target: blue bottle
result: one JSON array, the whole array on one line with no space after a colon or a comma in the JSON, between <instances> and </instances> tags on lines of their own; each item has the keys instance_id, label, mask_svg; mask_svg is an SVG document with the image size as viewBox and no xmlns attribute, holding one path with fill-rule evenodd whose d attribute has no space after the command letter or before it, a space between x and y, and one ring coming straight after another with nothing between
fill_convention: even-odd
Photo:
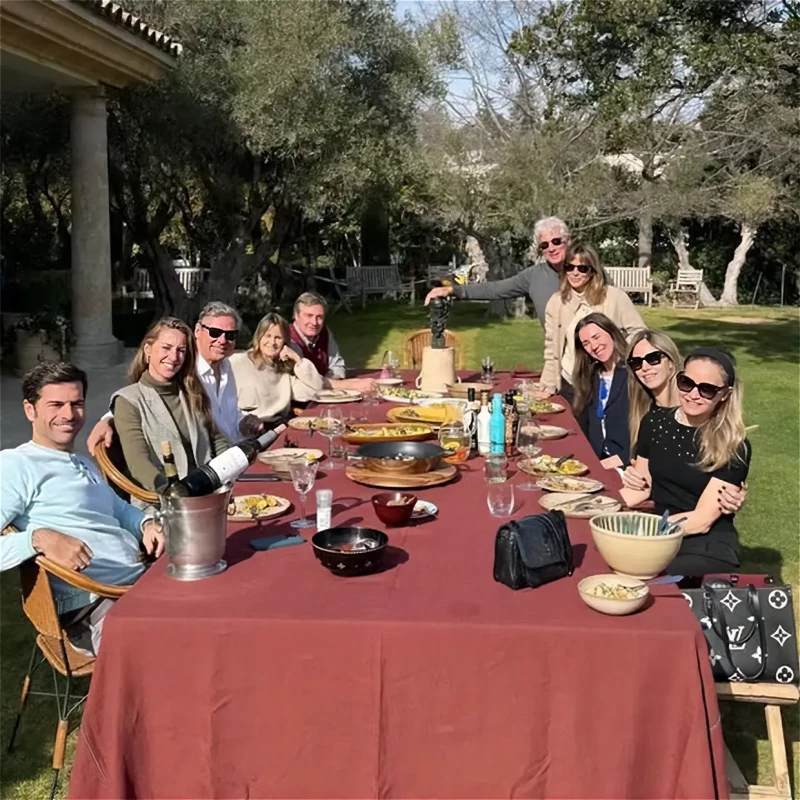
<instances>
[{"instance_id":1,"label":"blue bottle","mask_svg":"<svg viewBox=\"0 0 800 800\"><path fill-rule=\"evenodd\" d=\"M503 412L502 394L496 392L493 397L490 421L490 437L491 443L490 452L502 454L505 450L505 418Z\"/></svg>"}]
</instances>

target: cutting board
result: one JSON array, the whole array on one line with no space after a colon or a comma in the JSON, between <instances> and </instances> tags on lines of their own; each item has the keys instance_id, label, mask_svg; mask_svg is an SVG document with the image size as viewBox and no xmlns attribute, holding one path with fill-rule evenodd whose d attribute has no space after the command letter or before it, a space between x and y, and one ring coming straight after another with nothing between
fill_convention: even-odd
<instances>
[{"instance_id":1,"label":"cutting board","mask_svg":"<svg viewBox=\"0 0 800 800\"><path fill-rule=\"evenodd\" d=\"M351 480L364 485L383 488L400 488L404 489L423 488L440 485L448 482L456 476L458 470L455 465L446 465L426 473L414 474L392 474L371 470L358 465L347 465L346 474Z\"/></svg>"}]
</instances>

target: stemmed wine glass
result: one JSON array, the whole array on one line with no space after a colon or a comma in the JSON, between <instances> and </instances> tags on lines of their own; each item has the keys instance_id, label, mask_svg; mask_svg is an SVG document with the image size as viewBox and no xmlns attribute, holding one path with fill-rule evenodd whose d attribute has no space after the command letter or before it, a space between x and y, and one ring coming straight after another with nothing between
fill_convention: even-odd
<instances>
[{"instance_id":1,"label":"stemmed wine glass","mask_svg":"<svg viewBox=\"0 0 800 800\"><path fill-rule=\"evenodd\" d=\"M300 494L301 517L291 522L290 527L302 529L314 526L314 522L306 517L306 499L308 493L314 485L318 467L318 461L309 462L304 459L294 459L289 462L289 468L295 490Z\"/></svg>"},{"instance_id":2,"label":"stemmed wine glass","mask_svg":"<svg viewBox=\"0 0 800 800\"><path fill-rule=\"evenodd\" d=\"M538 427L533 421L530 416L526 419L521 420L517 435L517 449L527 458L533 458L541 452L541 448L536 446L540 431ZM525 491L536 491L540 488L529 479L518 485L519 489Z\"/></svg>"},{"instance_id":3,"label":"stemmed wine glass","mask_svg":"<svg viewBox=\"0 0 800 800\"><path fill-rule=\"evenodd\" d=\"M322 412L320 420L319 432L329 440L328 455L328 463L325 469L338 469L342 467L338 462L334 460L332 451L334 438L343 434L345 430L345 425L342 413L340 409L336 407L328 407Z\"/></svg>"},{"instance_id":4,"label":"stemmed wine glass","mask_svg":"<svg viewBox=\"0 0 800 800\"><path fill-rule=\"evenodd\" d=\"M399 366L399 360L392 350L386 350L383 356L381 377L385 377L392 378L396 377L396 373Z\"/></svg>"}]
</instances>

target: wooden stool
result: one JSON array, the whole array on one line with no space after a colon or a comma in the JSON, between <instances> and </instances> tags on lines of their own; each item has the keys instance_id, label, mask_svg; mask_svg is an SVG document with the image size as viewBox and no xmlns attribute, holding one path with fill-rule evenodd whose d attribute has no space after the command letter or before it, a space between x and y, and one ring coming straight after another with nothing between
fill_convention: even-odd
<instances>
[{"instance_id":1,"label":"wooden stool","mask_svg":"<svg viewBox=\"0 0 800 800\"><path fill-rule=\"evenodd\" d=\"M764 704L767 728L774 770L774 785L748 785L726 745L726 771L731 788L730 800L792 800L792 795L780 705L795 705L800 697L800 692L795 685L774 683L716 683L718 699L723 700Z\"/></svg>"}]
</instances>

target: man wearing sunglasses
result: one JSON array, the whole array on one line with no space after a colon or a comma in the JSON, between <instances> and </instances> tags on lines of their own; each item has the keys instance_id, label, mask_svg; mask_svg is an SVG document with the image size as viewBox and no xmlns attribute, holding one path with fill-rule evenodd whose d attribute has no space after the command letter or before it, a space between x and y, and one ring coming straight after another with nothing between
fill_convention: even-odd
<instances>
[{"instance_id":1,"label":"man wearing sunglasses","mask_svg":"<svg viewBox=\"0 0 800 800\"><path fill-rule=\"evenodd\" d=\"M480 300L509 300L528 296L531 300L540 323L544 326L546 305L551 296L559 290L559 277L570 241L570 233L566 224L555 216L539 220L534 227L534 239L537 256L541 260L510 278L491 282L433 288L428 294L425 301L427 306L434 297L454 296L459 299Z\"/></svg>"},{"instance_id":2,"label":"man wearing sunglasses","mask_svg":"<svg viewBox=\"0 0 800 800\"><path fill-rule=\"evenodd\" d=\"M212 416L217 427L229 442L233 442L259 435L265 428L264 422L252 414L246 414L239 409L234 375L228 359L235 349L241 319L236 310L224 303L213 301L205 306L201 312L194 331L198 353L197 372L209 398ZM114 436L113 417L109 412L95 426L87 439L88 451L93 455L96 444L102 442L110 448Z\"/></svg>"}]
</instances>

